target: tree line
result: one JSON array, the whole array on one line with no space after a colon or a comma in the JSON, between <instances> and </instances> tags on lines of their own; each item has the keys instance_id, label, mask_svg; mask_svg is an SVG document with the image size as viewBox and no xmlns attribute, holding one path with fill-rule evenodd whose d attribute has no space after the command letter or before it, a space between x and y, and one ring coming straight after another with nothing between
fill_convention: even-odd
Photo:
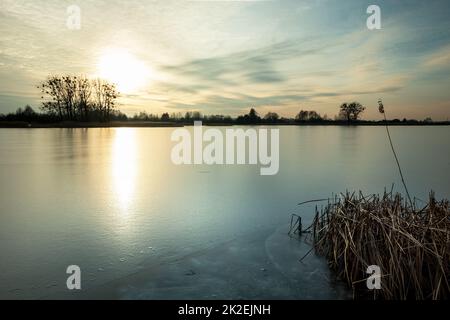
<instances>
[{"instance_id":1,"label":"tree line","mask_svg":"<svg viewBox=\"0 0 450 320\"><path fill-rule=\"evenodd\" d=\"M52 76L38 86L41 92L42 105L41 109L46 114L61 121L110 121L112 116L116 111L116 101L119 95L115 85L101 79L94 79L92 80L82 76Z\"/></svg>"},{"instance_id":2,"label":"tree line","mask_svg":"<svg viewBox=\"0 0 450 320\"><path fill-rule=\"evenodd\" d=\"M351 103L343 103L340 107L339 115L333 119L329 119L327 115L322 115L313 110L300 110L298 114L293 118L288 118L282 117L275 112L269 111L263 117L258 113L255 108L251 108L249 113L233 118L229 116L217 115L202 115L199 111L191 112L186 112L184 116L180 113L163 113L160 118L157 114L149 114L142 112L131 118L132 120L151 121L166 121L189 122L201 120L201 121L208 122L246 124L264 124L287 123L312 123L342 121L351 122L359 121L361 115L366 108L356 101Z\"/></svg>"},{"instance_id":3,"label":"tree line","mask_svg":"<svg viewBox=\"0 0 450 320\"><path fill-rule=\"evenodd\" d=\"M115 85L101 79L89 79L83 76L69 76L51 76L36 87L40 90L42 102L39 113L30 106L26 106L6 115L0 114L0 121L7 121L44 122L48 123L64 121L99 122L122 121L166 122L189 123L196 121L215 124L259 124L320 123L324 124L331 123L352 123L361 122L361 116L366 109L360 102L346 102L340 105L338 115L332 119L313 110L300 110L294 118L283 117L271 110L262 116L253 108L246 114L233 118L227 115L204 115L198 111L179 112L158 114L143 112L138 113L130 117L119 111L117 107L118 92ZM415 120L396 119L389 122L396 122L419 123ZM422 122L431 123L432 119L428 118Z\"/></svg>"},{"instance_id":4,"label":"tree line","mask_svg":"<svg viewBox=\"0 0 450 320\"><path fill-rule=\"evenodd\" d=\"M294 118L288 118L282 117L274 112L267 112L264 116L260 116L257 111L253 108L246 114L234 118L227 115L204 115L200 112L196 111L183 113L179 112L173 113L164 113L160 115L154 113L140 112L132 116L128 116L115 109L111 111L107 118L111 121L146 122L172 123L187 124L197 121L201 121L206 124L221 124L225 125L240 124L244 125L247 124L316 124L365 124L378 123L373 121L364 121L359 119L361 112L359 112L361 108L348 108L344 106L349 104L343 104L340 109L340 114L332 119L313 110L300 110ZM0 121L12 121L32 123L54 123L60 121L60 116L54 111L50 113L44 112L37 112L29 105L14 112L4 115L0 114ZM387 121L392 124L429 124L434 122L431 118L427 118L422 121L405 119L401 120L397 119ZM104 121L105 117L101 112L91 111L88 115L88 121Z\"/></svg>"}]
</instances>

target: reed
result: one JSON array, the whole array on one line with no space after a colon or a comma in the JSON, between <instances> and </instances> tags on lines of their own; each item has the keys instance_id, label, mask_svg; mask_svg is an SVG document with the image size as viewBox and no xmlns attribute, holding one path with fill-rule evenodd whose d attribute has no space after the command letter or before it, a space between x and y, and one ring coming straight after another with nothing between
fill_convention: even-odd
<instances>
[{"instance_id":1,"label":"reed","mask_svg":"<svg viewBox=\"0 0 450 320\"><path fill-rule=\"evenodd\" d=\"M436 201L433 193L430 194L429 202L420 209L407 203L400 194L386 192L382 195L365 196L361 193L347 193L336 197L320 210L316 209L315 219L310 227L314 247L316 252L326 257L332 270L352 288L356 299L386 299L390 300L417 299L450 299L450 213L448 200ZM381 269L381 290L367 290L366 280L369 276L366 272L369 265L378 265Z\"/></svg>"}]
</instances>

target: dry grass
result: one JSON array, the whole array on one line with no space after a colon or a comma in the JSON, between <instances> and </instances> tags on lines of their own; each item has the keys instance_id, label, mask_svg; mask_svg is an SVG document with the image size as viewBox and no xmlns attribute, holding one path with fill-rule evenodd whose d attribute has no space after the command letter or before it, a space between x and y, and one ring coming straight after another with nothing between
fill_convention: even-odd
<instances>
[{"instance_id":1,"label":"dry grass","mask_svg":"<svg viewBox=\"0 0 450 320\"><path fill-rule=\"evenodd\" d=\"M315 251L326 257L330 266L342 280L346 281L353 289L355 298L396 299L450 299L450 213L448 200L436 201L433 194L430 195L429 201L423 208L419 209L406 203L400 194L386 193L382 196L376 195L365 197L361 194L347 194L337 197L319 212L317 208L314 221L311 227ZM382 271L381 290L369 291L366 285L368 265L378 265Z\"/></svg>"}]
</instances>

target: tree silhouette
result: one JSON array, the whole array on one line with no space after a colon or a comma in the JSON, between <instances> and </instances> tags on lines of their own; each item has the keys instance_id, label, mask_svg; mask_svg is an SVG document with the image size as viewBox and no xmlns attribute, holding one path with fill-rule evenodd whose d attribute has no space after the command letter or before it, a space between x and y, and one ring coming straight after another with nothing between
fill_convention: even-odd
<instances>
[{"instance_id":1,"label":"tree silhouette","mask_svg":"<svg viewBox=\"0 0 450 320\"><path fill-rule=\"evenodd\" d=\"M85 77L73 76L51 76L38 87L41 91L43 101L41 109L49 115L56 116L61 120L90 120L91 116L98 120L109 121L111 116L115 113L116 100L119 95L114 84L109 83L103 79L89 80Z\"/></svg>"},{"instance_id":2,"label":"tree silhouette","mask_svg":"<svg viewBox=\"0 0 450 320\"><path fill-rule=\"evenodd\" d=\"M254 108L251 108L248 114L242 115L244 116L239 116L236 120L237 123L248 124L256 124L261 122L261 118L260 117Z\"/></svg>"},{"instance_id":3,"label":"tree silhouette","mask_svg":"<svg viewBox=\"0 0 450 320\"><path fill-rule=\"evenodd\" d=\"M349 122L353 121L357 121L360 115L365 109L363 105L358 102L353 102L351 103L343 103L340 107L340 115Z\"/></svg>"},{"instance_id":4,"label":"tree silhouette","mask_svg":"<svg viewBox=\"0 0 450 320\"><path fill-rule=\"evenodd\" d=\"M271 123L276 123L279 119L280 118L278 114L274 112L269 112L264 116L264 120Z\"/></svg>"},{"instance_id":5,"label":"tree silhouette","mask_svg":"<svg viewBox=\"0 0 450 320\"><path fill-rule=\"evenodd\" d=\"M296 119L298 121L307 121L308 119L309 111L302 110L297 114Z\"/></svg>"},{"instance_id":6,"label":"tree silhouette","mask_svg":"<svg viewBox=\"0 0 450 320\"><path fill-rule=\"evenodd\" d=\"M161 121L169 121L170 119L170 115L167 113L163 113L161 117Z\"/></svg>"},{"instance_id":7,"label":"tree silhouette","mask_svg":"<svg viewBox=\"0 0 450 320\"><path fill-rule=\"evenodd\" d=\"M250 123L256 123L260 121L261 119L260 117L254 108L251 108L249 114L248 113L248 118Z\"/></svg>"},{"instance_id":8,"label":"tree silhouette","mask_svg":"<svg viewBox=\"0 0 450 320\"><path fill-rule=\"evenodd\" d=\"M314 110L312 111L301 110L296 116L295 119L295 121L299 122L312 121L319 121L323 120L322 116Z\"/></svg>"}]
</instances>

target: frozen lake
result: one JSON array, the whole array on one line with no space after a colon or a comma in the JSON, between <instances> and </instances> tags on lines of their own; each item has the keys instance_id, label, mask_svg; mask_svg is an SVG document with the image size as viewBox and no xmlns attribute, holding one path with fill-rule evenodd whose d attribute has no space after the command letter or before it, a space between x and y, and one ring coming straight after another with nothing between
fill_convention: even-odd
<instances>
[{"instance_id":1,"label":"frozen lake","mask_svg":"<svg viewBox=\"0 0 450 320\"><path fill-rule=\"evenodd\" d=\"M302 201L327 197L334 193L350 190L361 190L366 193L380 193L394 183L397 191L403 191L384 127L305 126L301 127L280 127L280 170L276 176L260 176L258 166L175 166L170 160L172 128L26 129L0 129L0 298L22 298L71 297L66 288L66 268L70 265L80 265L82 272L83 294L94 298L111 295L116 298L282 298L341 297L325 282L314 287L309 279L316 269L323 273L327 270L320 261L312 260L305 267L298 263L298 274L294 262L305 249L293 243L279 230L289 223L291 213L302 213L305 225L311 221L314 206L296 207ZM392 127L391 132L410 192L414 196L425 199L430 190L435 190L437 198L450 197L450 127ZM289 243L294 247L286 251L275 249ZM170 291L177 284L183 289ZM242 271L246 277L235 276Z\"/></svg>"}]
</instances>

